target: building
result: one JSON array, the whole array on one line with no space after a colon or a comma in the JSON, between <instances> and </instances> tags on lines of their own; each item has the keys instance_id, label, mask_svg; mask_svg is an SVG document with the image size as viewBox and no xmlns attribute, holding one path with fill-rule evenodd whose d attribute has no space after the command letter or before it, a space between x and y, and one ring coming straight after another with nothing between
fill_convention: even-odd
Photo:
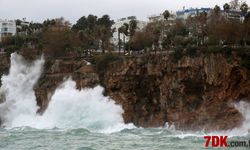
<instances>
[{"instance_id":1,"label":"building","mask_svg":"<svg viewBox=\"0 0 250 150\"><path fill-rule=\"evenodd\" d=\"M3 37L7 36L11 36L16 35L16 23L15 21L3 20L0 19L0 42L1 42Z\"/></svg>"},{"instance_id":2,"label":"building","mask_svg":"<svg viewBox=\"0 0 250 150\"><path fill-rule=\"evenodd\" d=\"M126 22L128 25L131 20L135 20L137 21L137 30L140 30L144 28L147 24L147 22L143 21L136 20L136 18L135 16L132 16L128 17L119 19L116 23L115 21L115 24L111 27L115 29L115 32L113 34L113 38L112 36L111 42L114 46L114 49L117 50L118 50L119 37L117 36L119 36L118 33L118 29L124 25ZM120 34L120 40L126 39L125 40L125 42L128 42L129 40L129 36L123 35L125 34Z\"/></svg>"},{"instance_id":3,"label":"building","mask_svg":"<svg viewBox=\"0 0 250 150\"><path fill-rule=\"evenodd\" d=\"M23 18L23 20L16 19L18 20L16 20L16 24L17 32L16 30L17 33L15 34L20 35L27 35L28 33L27 34L28 31L27 30L30 24L31 23L25 20L27 19Z\"/></svg>"},{"instance_id":4,"label":"building","mask_svg":"<svg viewBox=\"0 0 250 150\"><path fill-rule=\"evenodd\" d=\"M165 19L163 15L164 14L157 15L153 15L149 17L148 16L149 22L150 23L156 22L160 22L164 23L165 26L171 26L175 24L176 16L175 14L171 12L169 17L166 21Z\"/></svg>"},{"instance_id":5,"label":"building","mask_svg":"<svg viewBox=\"0 0 250 150\"><path fill-rule=\"evenodd\" d=\"M176 18L178 19L185 20L189 17L193 17L198 14L204 12L206 12L208 14L210 13L212 9L210 8L195 8L185 9L185 8L184 6L183 10L177 11L176 14Z\"/></svg>"},{"instance_id":6,"label":"building","mask_svg":"<svg viewBox=\"0 0 250 150\"><path fill-rule=\"evenodd\" d=\"M210 16L212 11L212 9L210 8L195 8L185 9L185 7L184 6L183 10L177 11L176 14L176 19L185 20L189 17L193 17L200 13L205 12ZM242 22L244 21L244 17L240 9L232 9L225 11L226 10L222 10L220 11L221 17L222 17L229 21L237 21Z\"/></svg>"},{"instance_id":7,"label":"building","mask_svg":"<svg viewBox=\"0 0 250 150\"><path fill-rule=\"evenodd\" d=\"M161 14L157 15L153 15L148 17L149 21L149 22L153 22L164 21L165 19L163 15L164 14ZM170 12L170 15L167 21L170 22L174 21L175 19L176 21L176 15L172 12Z\"/></svg>"},{"instance_id":8,"label":"building","mask_svg":"<svg viewBox=\"0 0 250 150\"><path fill-rule=\"evenodd\" d=\"M231 9L227 11L222 11L222 13L226 20L230 21L234 21L243 22L244 21L244 17L241 11L242 10Z\"/></svg>"},{"instance_id":9,"label":"building","mask_svg":"<svg viewBox=\"0 0 250 150\"><path fill-rule=\"evenodd\" d=\"M154 22L163 21L164 20L164 16L161 14L159 15L153 15L149 17L148 16L149 22Z\"/></svg>"}]
</instances>

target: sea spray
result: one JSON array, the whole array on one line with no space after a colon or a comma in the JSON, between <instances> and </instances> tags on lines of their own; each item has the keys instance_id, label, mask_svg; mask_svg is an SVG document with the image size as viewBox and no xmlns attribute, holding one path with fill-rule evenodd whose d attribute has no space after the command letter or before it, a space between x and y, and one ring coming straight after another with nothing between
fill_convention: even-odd
<instances>
[{"instance_id":1,"label":"sea spray","mask_svg":"<svg viewBox=\"0 0 250 150\"><path fill-rule=\"evenodd\" d=\"M250 103L244 101L240 101L239 103L234 104L234 107L241 113L244 118L244 120L241 127L237 128L236 128L231 131L232 135L244 136L248 134L249 134L250 130Z\"/></svg>"},{"instance_id":2,"label":"sea spray","mask_svg":"<svg viewBox=\"0 0 250 150\"><path fill-rule=\"evenodd\" d=\"M0 117L3 122L3 126L12 127L15 122L20 122L24 116L32 116L36 115L37 109L38 109L35 98L35 94L33 89L42 72L44 61L43 57L31 63L26 62L23 57L15 53L11 54L11 64L10 69L8 75L4 75L1 80L2 80L1 92L4 98L4 103L0 104Z\"/></svg>"},{"instance_id":3,"label":"sea spray","mask_svg":"<svg viewBox=\"0 0 250 150\"><path fill-rule=\"evenodd\" d=\"M232 104L242 115L244 118L244 122L243 120L242 125L231 130L221 131L214 131L207 134L210 135L219 135L232 137L245 136L249 135L250 131L250 103L247 102L242 100L243 101L241 101L237 103Z\"/></svg>"},{"instance_id":4,"label":"sea spray","mask_svg":"<svg viewBox=\"0 0 250 150\"><path fill-rule=\"evenodd\" d=\"M36 102L36 98L33 89L42 72L44 61L43 57L30 64L26 62L23 57L14 53L11 56L11 66L9 74L2 77L2 82L3 84L1 88L5 96L5 102L0 105L0 117L3 121L3 125L7 128L22 127L26 126L41 129L51 129L57 127L57 128L66 129L85 128L92 131L103 132L107 133L119 131L125 128L133 128L133 125L124 125L122 115L123 111L121 106L115 104L113 100L108 97L103 96L103 89L100 85L94 88L84 89L80 91L76 89L76 83L70 79L66 80L61 86L59 86L52 97L48 107L42 116L36 113L38 109Z\"/></svg>"},{"instance_id":5,"label":"sea spray","mask_svg":"<svg viewBox=\"0 0 250 150\"><path fill-rule=\"evenodd\" d=\"M115 104L114 101L107 97L103 97L103 88L99 86L92 89L84 89L80 91L76 90L76 86L75 82L69 79L63 83L55 92L47 109L42 116L37 116L34 120L33 124L27 125L37 128L51 128L55 127L62 128L68 128L72 129L77 128L84 128L95 131L105 130L111 127L119 126L123 124L123 120L122 115L123 111L121 107Z\"/></svg>"}]
</instances>

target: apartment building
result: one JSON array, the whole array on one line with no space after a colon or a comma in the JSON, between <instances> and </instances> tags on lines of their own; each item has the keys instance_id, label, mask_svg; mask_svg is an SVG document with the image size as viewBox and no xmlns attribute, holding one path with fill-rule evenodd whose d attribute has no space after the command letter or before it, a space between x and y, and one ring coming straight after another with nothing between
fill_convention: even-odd
<instances>
[{"instance_id":1,"label":"apartment building","mask_svg":"<svg viewBox=\"0 0 250 150\"><path fill-rule=\"evenodd\" d=\"M0 18L0 42L1 42L3 38L7 36L11 36L16 35L16 23L15 21L5 20L1 20Z\"/></svg>"}]
</instances>

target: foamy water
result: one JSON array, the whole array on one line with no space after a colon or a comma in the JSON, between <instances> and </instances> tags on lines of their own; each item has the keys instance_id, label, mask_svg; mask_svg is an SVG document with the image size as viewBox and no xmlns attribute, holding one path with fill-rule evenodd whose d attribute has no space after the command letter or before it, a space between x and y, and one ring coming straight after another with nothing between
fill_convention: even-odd
<instances>
[{"instance_id":1,"label":"foamy water","mask_svg":"<svg viewBox=\"0 0 250 150\"><path fill-rule=\"evenodd\" d=\"M39 129L49 129L56 128L69 129L84 128L95 131L104 132L112 132L119 131L125 128L132 128L134 125L125 125L122 116L123 111L121 106L115 104L113 100L103 95L103 89L100 85L94 88L84 89L80 91L76 89L76 83L70 79L66 80L63 84L59 86L52 97L48 107L42 115L37 114L38 107L36 103L36 98L33 89L42 72L44 61L43 57L30 64L25 61L22 57L16 54L12 54L11 59L11 64L10 73L7 75L2 77L2 85L1 89L5 94L5 102L0 105L0 116L3 120L3 126L10 128L21 127L26 126Z\"/></svg>"}]
</instances>

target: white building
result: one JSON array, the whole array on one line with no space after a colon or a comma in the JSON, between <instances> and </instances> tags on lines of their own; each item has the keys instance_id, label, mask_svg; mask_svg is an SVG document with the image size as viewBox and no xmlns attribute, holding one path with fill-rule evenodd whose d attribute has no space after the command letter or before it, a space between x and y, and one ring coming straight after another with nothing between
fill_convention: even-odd
<instances>
[{"instance_id":1,"label":"white building","mask_svg":"<svg viewBox=\"0 0 250 150\"><path fill-rule=\"evenodd\" d=\"M0 19L0 42L1 42L3 37L8 36L12 36L16 34L16 23L15 21L3 20Z\"/></svg>"},{"instance_id":2,"label":"white building","mask_svg":"<svg viewBox=\"0 0 250 150\"><path fill-rule=\"evenodd\" d=\"M148 16L149 22L153 22L162 21L164 20L164 16L161 14L159 15L153 15L149 17Z\"/></svg>"},{"instance_id":3,"label":"white building","mask_svg":"<svg viewBox=\"0 0 250 150\"><path fill-rule=\"evenodd\" d=\"M124 18L119 19L119 20L111 27L115 29L115 33L114 31L113 36L111 40L111 43L113 43L115 47L114 48L116 51L118 48L118 44L119 40L118 33L118 29L124 25L126 22L128 25L131 20L135 20L137 21L137 30L142 30L147 24L147 22L143 21L136 20L136 18L137 17L131 16L130 17ZM127 42L129 41L129 36L123 35L125 34L120 34L120 40L124 41L123 40L124 38L126 43Z\"/></svg>"},{"instance_id":4,"label":"white building","mask_svg":"<svg viewBox=\"0 0 250 150\"><path fill-rule=\"evenodd\" d=\"M152 15L148 17L149 21L149 22L153 22L164 21L165 19L163 15L164 14L160 14L156 15ZM167 21L164 22L168 22L169 21L170 22L176 20L176 14L175 16L174 12L170 12L170 15Z\"/></svg>"},{"instance_id":5,"label":"white building","mask_svg":"<svg viewBox=\"0 0 250 150\"><path fill-rule=\"evenodd\" d=\"M208 15L212 9L210 8L195 8L185 9L185 8L184 6L183 10L177 11L176 14L176 18L178 19L185 20L189 17L193 17L198 14L204 12L206 12Z\"/></svg>"},{"instance_id":6,"label":"white building","mask_svg":"<svg viewBox=\"0 0 250 150\"><path fill-rule=\"evenodd\" d=\"M227 11L222 11L222 14L225 18L226 19L229 21L234 21L243 22L244 21L244 17L240 9L239 10L235 9L231 9Z\"/></svg>"}]
</instances>

